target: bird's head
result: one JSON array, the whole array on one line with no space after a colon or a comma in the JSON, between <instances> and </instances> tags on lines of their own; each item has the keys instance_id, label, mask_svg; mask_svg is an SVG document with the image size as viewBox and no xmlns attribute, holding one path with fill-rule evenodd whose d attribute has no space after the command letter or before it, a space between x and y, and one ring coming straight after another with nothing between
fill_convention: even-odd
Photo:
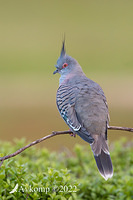
<instances>
[{"instance_id":1,"label":"bird's head","mask_svg":"<svg viewBox=\"0 0 133 200\"><path fill-rule=\"evenodd\" d=\"M57 69L52 73L54 74L58 73L62 75L67 75L71 73L77 73L75 72L80 70L78 69L81 69L80 65L78 63L75 59L70 56L66 54L65 47L65 41L64 39L61 52L60 56L57 61L57 64L55 66Z\"/></svg>"}]
</instances>

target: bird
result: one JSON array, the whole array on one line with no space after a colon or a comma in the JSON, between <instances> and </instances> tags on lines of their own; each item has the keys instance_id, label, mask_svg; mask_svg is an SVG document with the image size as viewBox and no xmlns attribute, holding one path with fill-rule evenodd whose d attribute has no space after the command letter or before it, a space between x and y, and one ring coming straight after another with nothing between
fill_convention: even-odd
<instances>
[{"instance_id":1,"label":"bird","mask_svg":"<svg viewBox=\"0 0 133 200\"><path fill-rule=\"evenodd\" d=\"M99 84L88 78L86 76L77 60L67 54L66 55L65 40L64 38L62 46L61 52L56 65L55 64L56 70L52 73L55 74L60 73L59 86L56 96L56 101L57 107L61 116L64 120L74 135L78 135L85 141L90 144L96 163L98 169L102 177L106 180L113 177L113 167L110 156L107 140L107 130L109 122L109 115L107 101L103 91Z\"/></svg>"}]
</instances>

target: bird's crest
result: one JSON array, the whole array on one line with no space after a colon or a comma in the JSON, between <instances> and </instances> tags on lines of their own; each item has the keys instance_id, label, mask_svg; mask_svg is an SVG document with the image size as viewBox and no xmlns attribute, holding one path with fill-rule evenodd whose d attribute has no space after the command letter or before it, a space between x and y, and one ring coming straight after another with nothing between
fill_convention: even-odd
<instances>
[{"instance_id":1,"label":"bird's crest","mask_svg":"<svg viewBox=\"0 0 133 200\"><path fill-rule=\"evenodd\" d=\"M62 48L61 52L60 57L64 57L66 53L65 50L65 37L62 44Z\"/></svg>"}]
</instances>

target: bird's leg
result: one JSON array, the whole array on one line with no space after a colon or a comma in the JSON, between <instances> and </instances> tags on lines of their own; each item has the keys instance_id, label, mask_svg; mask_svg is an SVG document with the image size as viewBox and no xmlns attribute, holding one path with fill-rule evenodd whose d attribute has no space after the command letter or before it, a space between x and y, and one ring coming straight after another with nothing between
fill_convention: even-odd
<instances>
[{"instance_id":1,"label":"bird's leg","mask_svg":"<svg viewBox=\"0 0 133 200\"><path fill-rule=\"evenodd\" d=\"M76 137L76 133L70 133L70 136ZM72 131L70 128L69 131Z\"/></svg>"}]
</instances>

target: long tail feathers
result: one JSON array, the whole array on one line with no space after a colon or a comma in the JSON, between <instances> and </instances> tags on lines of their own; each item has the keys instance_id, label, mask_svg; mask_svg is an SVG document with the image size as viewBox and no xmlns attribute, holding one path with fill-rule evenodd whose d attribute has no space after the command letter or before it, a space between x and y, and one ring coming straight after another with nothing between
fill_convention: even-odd
<instances>
[{"instance_id":1,"label":"long tail feathers","mask_svg":"<svg viewBox=\"0 0 133 200\"><path fill-rule=\"evenodd\" d=\"M106 153L105 153L102 149L100 154L96 156L97 155L94 155L98 169L100 173L103 177L106 181L107 179L112 177L113 175L113 168L111 160L110 155Z\"/></svg>"},{"instance_id":2,"label":"long tail feathers","mask_svg":"<svg viewBox=\"0 0 133 200\"><path fill-rule=\"evenodd\" d=\"M82 139L89 143L90 143L94 156L94 157L96 161L97 166L100 173L106 181L109 177L110 179L113 175L113 168L110 156L108 147L107 142L103 136L101 135L95 135L94 139L88 132L87 132L85 128L81 127L83 128L76 132Z\"/></svg>"}]
</instances>

